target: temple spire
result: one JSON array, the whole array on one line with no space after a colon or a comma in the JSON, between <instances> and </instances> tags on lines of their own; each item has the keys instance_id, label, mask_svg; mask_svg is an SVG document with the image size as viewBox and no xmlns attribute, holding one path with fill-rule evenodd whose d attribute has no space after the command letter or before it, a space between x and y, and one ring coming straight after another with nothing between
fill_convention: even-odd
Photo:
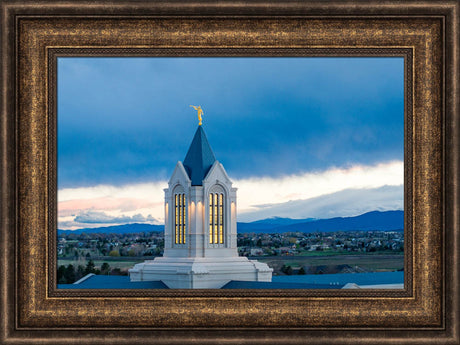
<instances>
[{"instance_id":1,"label":"temple spire","mask_svg":"<svg viewBox=\"0 0 460 345\"><path fill-rule=\"evenodd\" d=\"M186 171L192 183L192 186L197 186L202 185L202 182L211 167L216 160L208 141L202 126L198 126L189 149L183 162Z\"/></svg>"}]
</instances>

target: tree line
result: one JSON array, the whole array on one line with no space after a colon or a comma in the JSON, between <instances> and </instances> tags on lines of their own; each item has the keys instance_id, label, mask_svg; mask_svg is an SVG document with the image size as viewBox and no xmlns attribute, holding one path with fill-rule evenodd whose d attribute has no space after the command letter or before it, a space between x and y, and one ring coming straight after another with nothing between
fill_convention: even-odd
<instances>
[{"instance_id":1,"label":"tree line","mask_svg":"<svg viewBox=\"0 0 460 345\"><path fill-rule=\"evenodd\" d=\"M86 267L82 265L75 266L71 264L67 265L59 265L57 272L57 280L58 284L71 284L77 281L87 275L91 273L98 275L121 275L126 274L119 269L121 268L111 268L107 262L102 263L100 269L95 266L93 260L89 260L86 265Z\"/></svg>"}]
</instances>

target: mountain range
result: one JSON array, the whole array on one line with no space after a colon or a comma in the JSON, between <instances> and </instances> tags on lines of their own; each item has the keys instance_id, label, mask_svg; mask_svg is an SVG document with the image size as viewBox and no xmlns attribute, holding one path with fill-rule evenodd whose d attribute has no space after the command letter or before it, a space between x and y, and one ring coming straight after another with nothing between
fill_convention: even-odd
<instances>
[{"instance_id":1,"label":"mountain range","mask_svg":"<svg viewBox=\"0 0 460 345\"><path fill-rule=\"evenodd\" d=\"M141 233L140 232L164 232L164 225L157 225L138 223L131 223L120 225L110 226L94 228L85 228L74 230L62 230L58 229L58 234L78 234L85 233L89 234L93 233L116 234Z\"/></svg>"},{"instance_id":2,"label":"mountain range","mask_svg":"<svg viewBox=\"0 0 460 345\"><path fill-rule=\"evenodd\" d=\"M404 227L404 211L373 211L358 216L350 217L338 217L326 219L315 219L311 218L301 219L282 218L278 217L269 218L252 222L237 222L238 233L269 233L302 232L306 233L317 232L333 232L337 231L368 230L402 231ZM72 233L76 234L87 233L113 233L117 234L145 232L160 232L164 231L164 225L157 225L133 223L123 225L73 230L58 230L58 234L67 234Z\"/></svg>"},{"instance_id":3,"label":"mountain range","mask_svg":"<svg viewBox=\"0 0 460 345\"><path fill-rule=\"evenodd\" d=\"M381 230L390 231L388 230L402 231L404 227L404 211L373 211L358 216L350 217L338 217L327 219L313 219L309 218L305 219L273 218L266 219L262 222L242 223L238 223L238 232L242 233L253 232L268 232L272 233L299 232L309 233L314 232L330 232L341 231L364 230Z\"/></svg>"}]
</instances>

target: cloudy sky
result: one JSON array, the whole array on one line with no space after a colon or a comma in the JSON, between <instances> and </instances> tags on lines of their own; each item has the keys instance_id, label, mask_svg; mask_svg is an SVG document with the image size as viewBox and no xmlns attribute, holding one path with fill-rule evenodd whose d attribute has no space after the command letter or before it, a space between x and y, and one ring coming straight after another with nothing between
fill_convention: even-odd
<instances>
[{"instance_id":1,"label":"cloudy sky","mask_svg":"<svg viewBox=\"0 0 460 345\"><path fill-rule=\"evenodd\" d=\"M197 114L189 105L201 105L204 111L203 127L216 157L224 166L238 191L238 221L249 221L276 216L296 218L321 218L356 215L373 210L403 209L403 174L404 62L402 58L117 58L58 58L58 228L70 229L136 222L163 224L163 190L177 162L183 160L197 127Z\"/></svg>"}]
</instances>

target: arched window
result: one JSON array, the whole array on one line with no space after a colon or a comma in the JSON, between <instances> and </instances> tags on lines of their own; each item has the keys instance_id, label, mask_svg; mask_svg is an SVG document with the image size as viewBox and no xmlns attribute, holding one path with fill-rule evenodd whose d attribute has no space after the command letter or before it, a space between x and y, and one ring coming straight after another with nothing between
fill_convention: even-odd
<instances>
[{"instance_id":1,"label":"arched window","mask_svg":"<svg viewBox=\"0 0 460 345\"><path fill-rule=\"evenodd\" d=\"M224 233L225 211L225 203L224 192L221 187L214 187L209 194L209 244L224 244Z\"/></svg>"},{"instance_id":2,"label":"arched window","mask_svg":"<svg viewBox=\"0 0 460 345\"><path fill-rule=\"evenodd\" d=\"M185 244L186 242L186 199L185 194L182 189L177 189L174 194L174 218L175 240L175 244Z\"/></svg>"}]
</instances>

